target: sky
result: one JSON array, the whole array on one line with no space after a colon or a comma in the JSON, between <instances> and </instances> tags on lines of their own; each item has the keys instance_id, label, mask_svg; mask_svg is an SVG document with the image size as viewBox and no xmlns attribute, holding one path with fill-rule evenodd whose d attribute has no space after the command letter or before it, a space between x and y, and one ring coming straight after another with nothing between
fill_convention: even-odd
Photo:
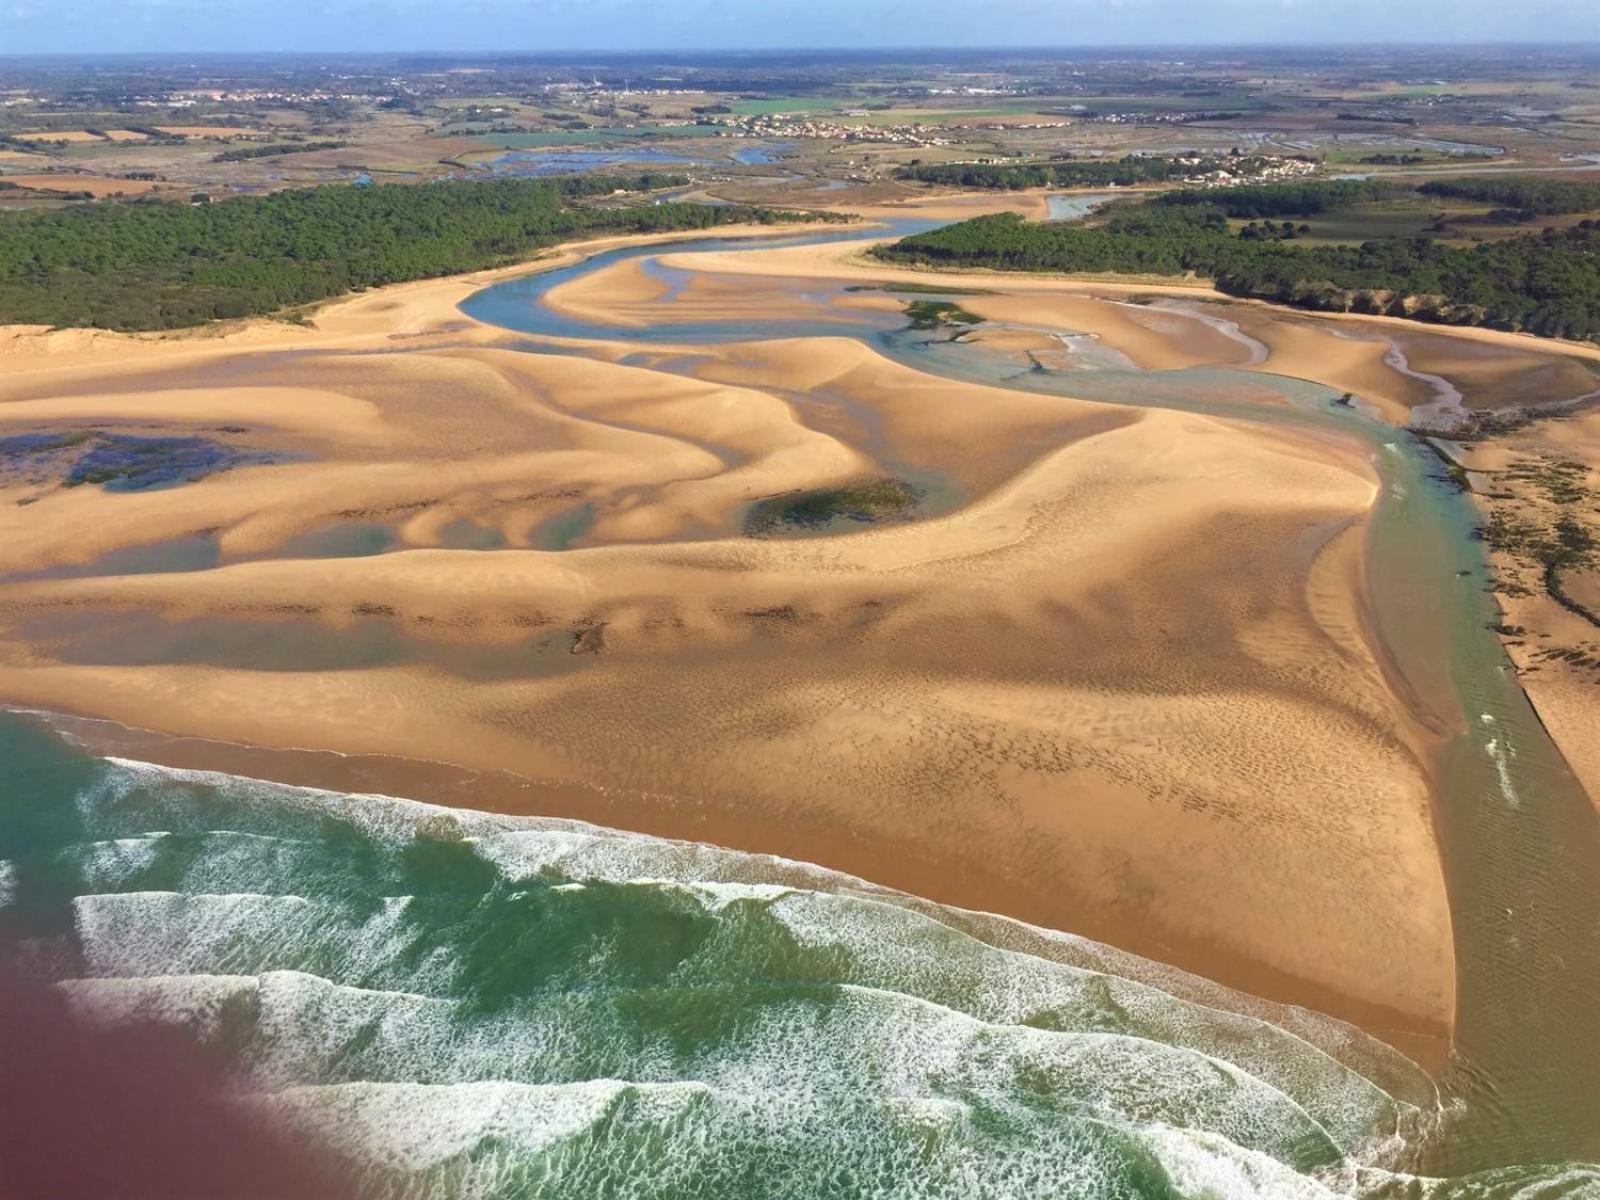
<instances>
[{"instance_id":1,"label":"sky","mask_svg":"<svg viewBox=\"0 0 1600 1200\"><path fill-rule=\"evenodd\" d=\"M134 52L691 50L972 46L1035 46L1422 41L1600 41L1600 0L0 0L0 54Z\"/></svg>"}]
</instances>

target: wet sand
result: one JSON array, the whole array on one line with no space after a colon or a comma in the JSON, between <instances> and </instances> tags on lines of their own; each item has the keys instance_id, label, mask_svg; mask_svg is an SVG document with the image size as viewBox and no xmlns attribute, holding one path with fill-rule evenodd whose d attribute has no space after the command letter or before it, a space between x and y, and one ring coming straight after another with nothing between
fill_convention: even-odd
<instances>
[{"instance_id":1,"label":"wet sand","mask_svg":"<svg viewBox=\"0 0 1600 1200\"><path fill-rule=\"evenodd\" d=\"M532 356L454 307L487 276L389 288L325 307L308 330L256 321L220 336L149 338L23 331L0 343L0 433L97 423L164 432L211 431L294 460L238 468L177 489L127 494L17 482L0 490L0 651L6 700L209 741L167 760L263 774L256 752L215 743L337 753L274 759L289 781L355 786L568 816L816 861L933 898L1074 931L1258 992L1357 1020L1435 1062L1455 1015L1452 934L1431 816L1432 729L1396 689L1365 605L1364 538L1378 477L1354 438L954 382L916 372L844 337L660 348L633 341ZM992 278L970 307L995 322L1094 334L1141 368L1237 365L1325 380L1398 417L1423 394L1372 342L1336 340L1306 318L1237 317L1241 337L1183 311L1136 308L1083 295L1086 284ZM771 303L790 269L862 272L825 248L666 257L696 271L683 309L644 271L605 269L557 291L570 312L637 326L664 308L726 318ZM942 515L824 538L744 538L745 506L764 496L906 470L936 472L959 502ZM102 555L193 537L214 539L218 561L205 570L71 575ZM295 547L354 525L384 529L386 554L311 557ZM422 759L511 776L487 792ZM492 551L454 548L462 527L492 536ZM857 293L814 304L884 304L884 295Z\"/></svg>"},{"instance_id":2,"label":"wet sand","mask_svg":"<svg viewBox=\"0 0 1600 1200\"><path fill-rule=\"evenodd\" d=\"M948 271L892 266L867 257L868 242L752 249L748 252L665 253L662 264L714 274L752 274L796 278L914 284L924 288L945 284L956 290L979 289L1005 293L1002 298L968 297L962 303L976 311L986 304L1000 304L995 319L1027 321L1027 302L1010 299L1024 296L1037 303L1042 314L1058 303L1090 332L1106 336L1142 365L1158 363L1174 353L1158 332L1141 331L1116 316L1073 307L1063 296L1106 297L1118 302L1167 298L1215 310L1253 336L1281 339L1274 368L1279 373L1322 381L1319 364L1327 358L1367 357L1358 350L1335 346L1324 340L1342 334L1336 341L1392 338L1402 347L1413 370L1446 375L1458 382L1470 408L1555 403L1594 391L1594 364L1600 364L1600 347L1484 328L1429 326L1402 318L1343 313L1303 313L1256 301L1229 297L1199 279L1065 276L971 270ZM1415 379L1388 368L1394 378L1383 380L1379 390L1399 389L1420 395ZM1195 361L1222 362L1230 355L1190 348L1181 357Z\"/></svg>"},{"instance_id":3,"label":"wet sand","mask_svg":"<svg viewBox=\"0 0 1600 1200\"><path fill-rule=\"evenodd\" d=\"M1595 539L1600 533L1600 411L1589 409L1578 414L1542 420L1483 442L1445 445L1444 452L1470 472L1467 477L1479 505L1492 525L1505 532L1490 538L1499 605L1504 615L1500 633L1526 693L1591 797L1600 805L1600 562L1593 553L1579 556L1557 572L1556 583L1565 604L1551 591L1544 549L1560 541L1560 522L1569 521Z\"/></svg>"}]
</instances>

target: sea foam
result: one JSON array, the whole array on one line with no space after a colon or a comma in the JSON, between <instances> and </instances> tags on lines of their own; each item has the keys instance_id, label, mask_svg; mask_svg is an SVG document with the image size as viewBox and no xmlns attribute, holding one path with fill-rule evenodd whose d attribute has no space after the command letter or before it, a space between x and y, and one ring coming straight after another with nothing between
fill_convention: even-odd
<instances>
[{"instance_id":1,"label":"sea foam","mask_svg":"<svg viewBox=\"0 0 1600 1200\"><path fill-rule=\"evenodd\" d=\"M75 1015L94 1024L162 1023L226 1053L244 1102L353 1165L368 1196L508 1197L618 1194L945 1197L1113 1196L1175 1189L1182 1195L1348 1195L1355 1166L1370 1171L1437 1102L1427 1076L1351 1026L1260 1001L1091 941L987 914L943 907L814 865L566 822L458 811L377 796L353 796L114 761L79 795L76 839L49 852L76 880L69 937L77 975L59 984Z\"/></svg>"}]
</instances>

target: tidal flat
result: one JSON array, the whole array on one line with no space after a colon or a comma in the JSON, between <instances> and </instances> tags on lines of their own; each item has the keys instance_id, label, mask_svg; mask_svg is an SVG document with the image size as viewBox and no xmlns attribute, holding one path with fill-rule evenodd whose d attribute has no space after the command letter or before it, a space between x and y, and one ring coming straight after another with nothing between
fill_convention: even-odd
<instances>
[{"instance_id":1,"label":"tidal flat","mask_svg":"<svg viewBox=\"0 0 1600 1200\"><path fill-rule=\"evenodd\" d=\"M506 1195L538 1169L569 1182L642 1145L654 1180L688 1169L823 1196L839 1162L864 1179L921 1163L936 1195L984 1194L970 1169L1077 1195L1177 1194L1200 1168L1249 1174L1260 1194L1358 1195L1426 1172L1431 1196L1583 1177L1593 1007L1518 998L1583 995L1600 974L1574 932L1594 916L1592 804L1503 667L1468 498L1438 486L1399 424L1438 398L1362 323L1317 320L1176 288L1176 306L1132 304L1151 288L990 276L941 279L860 262L862 229L774 242L618 248L541 277L399 285L329 305L308 328L164 342L64 339L0 382L0 423L141 420L170 445L237 421L284 455L154 489L5 483L0 510L0 652L7 703L151 730L139 753L160 762L204 742L209 770L140 765L83 729L76 748L33 719L8 718L3 736L80 801L8 854L72 862L70 893L37 900L77 928L84 968L61 987L85 1013L166 1012L239 1059L249 1103L301 1137L338 1124L373 1188L448 1188L465 1177ZM451 787L447 806L358 794L361 777L405 796L444 769L510 773L525 789ZM912 279L961 299L960 339L916 328L924 299L848 288ZM1492 406L1493 378L1470 336L1456 361L1429 341L1425 368ZM370 776L274 776L274 747L389 767ZM383 1131L422 1117L452 1131L398 1168ZM1120 357L1032 359L1039 333L1095 339ZM311 1047L270 1039L295 1023L357 1031ZM952 503L924 510L922 477L946 480ZM1531 862L1544 864L1538 904L1519 902ZM775 1093L799 1116L776 1126L759 1098ZM138 551L201 538L205 555ZM550 1152L554 1105L575 1131Z\"/></svg>"}]
</instances>

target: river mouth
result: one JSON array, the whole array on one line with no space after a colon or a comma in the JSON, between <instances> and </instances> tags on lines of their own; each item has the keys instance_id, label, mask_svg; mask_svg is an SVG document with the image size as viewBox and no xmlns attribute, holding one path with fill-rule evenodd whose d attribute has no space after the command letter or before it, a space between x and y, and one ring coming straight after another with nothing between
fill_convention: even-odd
<instances>
[{"instance_id":1,"label":"river mouth","mask_svg":"<svg viewBox=\"0 0 1600 1200\"><path fill-rule=\"evenodd\" d=\"M1289 1008L1272 1008L1243 1029L1170 1000L1210 1007L1204 979L1161 977L1160 995L1132 1001L1120 952L1040 930L976 940L1055 969L1059 939L1095 977L1003 1011L922 986L976 935L947 909L914 936L911 958L875 975L869 946L843 931L854 921L872 943L895 945L905 928L831 899L790 902L766 887L889 903L865 884L789 877L771 859L710 867L714 847L641 850L615 831L504 827L480 811L422 813L348 792L342 814L321 799L227 775L195 779L80 756L5 726L42 777L91 780L61 804L89 814L46 848L77 870L72 912L87 957L79 999L107 1010L154 1003L109 980L229 977L217 1011L357 1016L362 1033L327 1056L287 1046L248 1061L262 1089L337 1088L284 1101L281 1119L307 1127L341 1112L367 1130L394 1119L492 1110L487 1127L547 1118L543 1088L582 1083L583 1134L564 1155L634 1144L638 1113L659 1113L690 1142L725 1136L761 1168L819 1146L859 1171L953 1167L962 1153L1074 1195L1173 1194L1194 1153L1256 1178L1266 1196L1303 1186L1360 1194L1348 1174L1400 1167L1439 1176L1593 1155L1595 994L1594 815L1528 709L1493 638L1470 511L1408 440L1352 411L1323 386L1219 367L1143 372L1104 361L1069 371L1019 371L1013 359L867 309L824 322L683 323L623 333L551 314L537 304L539 283L469 299L469 314L497 313L529 337L640 342L639 363L684 376L704 369L692 355L655 356L649 345L849 335L922 374L1352 439L1373 454L1383 492L1367 533L1371 611L1393 669L1437 739L1434 818L1449 884L1457 963L1456 1059L1440 1099L1422 1074L1362 1033ZM277 675L413 666L493 685L528 676L528 665L503 649L419 650L393 638L393 614L369 611L336 637L295 619L240 641L235 618L55 630L93 667L125 666L142 645L164 661ZM826 1099L801 1090L807 1119L787 1144L724 1086L741 1071L782 1095L795 1077L771 1072L773 1055L790 1057L841 1095L875 1097L844 1123L859 1146L823 1136ZM505 935L458 920L460 900L515 912L545 939L518 948L550 965L518 978L474 962L472 979L428 975L425 964ZM600 1029L637 1054L546 1059L504 1075L541 1004L563 1040ZM729 608L756 645L803 628L811 614L763 596ZM597 513L572 503L535 529L536 549L582 554ZM548 652L564 677L604 664L605 627L586 625ZM360 957L391 934L388 904L406 896L424 898L398 966ZM448 1068L403 1030L426 1026L447 1045L487 1047L470 1072ZM898 1076L873 1047L911 1054L919 1042L960 1048ZM307 829L345 849L361 870L335 887ZM479 1143L427 1166L449 1181L499 1153ZM206 570L203 545L136 562L149 572ZM300 554L367 559L369 542L341 531ZM615 1009L560 1025L575 995L623 996ZM862 601L863 623L906 618L875 594ZM396 995L439 1002L442 1025L397 1006ZM633 729L607 731L594 753L626 754ZM1443 1184L1441 1195L1493 1194L1500 1180ZM1079 1049L1115 1043L1118 1050L1076 1075ZM564 859L578 837L614 866ZM749 1042L727 1012L742 1012L772 1035ZM519 1144L501 1157L523 1169L544 1147ZM931 1003L1004 1031L994 1034L929 1011ZM215 898L256 891L260 896L221 915ZM135 952L117 941L138 928L160 931ZM1068 1180L1039 1161L1051 1156L1088 1172ZM470 549L485 539L476 525L445 535ZM264 1033L245 1024L218 1035L250 1045ZM815 921L801 932L782 915L802 903ZM591 1085L612 1077L649 1085L612 1093ZM972 1061L1005 1065L983 1080L964 1073ZM841 289L797 283L808 304ZM287 933L265 954L263 930L278 921ZM304 927L286 916L302 900L316 912ZM1267 1046L1285 1053L1279 1074L1260 1061ZM836 553L850 538L821 537L817 554ZM811 1175L787 1194L827 1194ZM1006 664L1028 657L999 633ZM710 945L737 948L724 959L695 956ZM906 1084L882 1097L873 1088L886 1077ZM951 493L951 512L979 491Z\"/></svg>"},{"instance_id":2,"label":"river mouth","mask_svg":"<svg viewBox=\"0 0 1600 1200\"><path fill-rule=\"evenodd\" d=\"M868 328L857 333L887 355L931 373L1017 388L1353 432L1367 444L1384 482L1369 538L1371 601L1380 635L1427 725L1443 732L1434 754L1438 790L1434 815L1449 884L1459 971L1456 1053L1445 1083L1463 1101L1461 1127L1423 1147L1419 1166L1450 1175L1517 1161L1594 1156L1600 1146L1600 1096L1581 1081L1600 1077L1600 951L1595 932L1600 926L1600 832L1593 808L1518 688L1504 652L1490 631L1497 614L1486 592L1487 564L1475 536L1476 514L1424 447L1351 409L1333 389L1279 377L1266 386L1289 400L1286 409L1239 396L1264 385L1261 377L1214 369L1155 373L1090 363L1069 371L1025 369L954 336L929 337L925 330ZM495 319L485 302L468 308L481 318Z\"/></svg>"}]
</instances>

